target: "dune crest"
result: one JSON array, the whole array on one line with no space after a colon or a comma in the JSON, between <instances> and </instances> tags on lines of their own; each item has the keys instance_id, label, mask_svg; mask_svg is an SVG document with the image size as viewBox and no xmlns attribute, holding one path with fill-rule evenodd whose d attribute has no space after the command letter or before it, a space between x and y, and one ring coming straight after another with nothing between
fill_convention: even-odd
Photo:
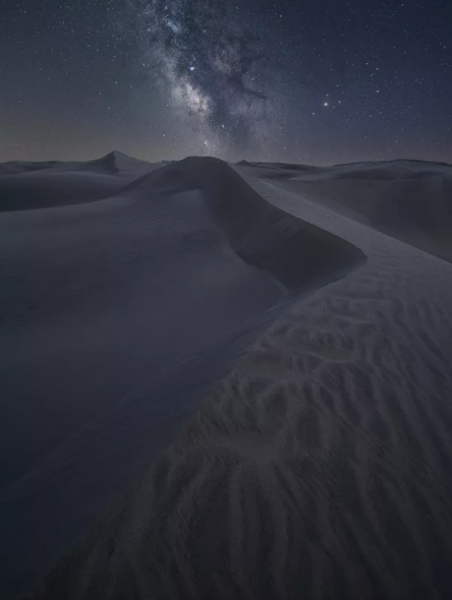
<instances>
[{"instance_id":1,"label":"dune crest","mask_svg":"<svg viewBox=\"0 0 452 600\"><path fill-rule=\"evenodd\" d=\"M350 164L320 169L307 168L302 172L296 169L281 168L276 165L261 165L257 168L239 167L239 171L247 175L269 180L280 188L297 193L391 236L452 262L452 243L450 233L452 226L452 166L442 163L432 163L421 161L399 160L390 162Z\"/></svg>"}]
</instances>

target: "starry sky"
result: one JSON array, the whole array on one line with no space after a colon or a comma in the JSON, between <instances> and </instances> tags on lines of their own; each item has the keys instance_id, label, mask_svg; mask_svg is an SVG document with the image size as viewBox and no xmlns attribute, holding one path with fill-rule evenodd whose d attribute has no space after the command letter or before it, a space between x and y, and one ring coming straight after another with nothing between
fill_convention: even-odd
<instances>
[{"instance_id":1,"label":"starry sky","mask_svg":"<svg viewBox=\"0 0 452 600\"><path fill-rule=\"evenodd\" d=\"M188 155L213 155L228 160L282 161L323 165L355 161L412 158L452 162L452 2L448 0L347 0L91 0L87 2L48 0L9 0L2 4L0 23L0 160L82 160L99 157L115 149L146 160L180 159Z\"/></svg>"}]
</instances>

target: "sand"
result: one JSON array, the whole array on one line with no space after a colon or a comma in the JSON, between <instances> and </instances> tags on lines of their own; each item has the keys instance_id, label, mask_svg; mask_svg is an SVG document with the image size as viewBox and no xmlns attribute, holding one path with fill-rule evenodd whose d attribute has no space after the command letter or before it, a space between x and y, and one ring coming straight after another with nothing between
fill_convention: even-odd
<instances>
[{"instance_id":1,"label":"sand","mask_svg":"<svg viewBox=\"0 0 452 600\"><path fill-rule=\"evenodd\" d=\"M297 189L283 191L278 182L260 178L262 167L246 166L245 180L269 203L360 248L369 261L342 278L298 299L254 345L215 389L173 443L112 508L95 529L56 565L31 596L36 599L212 599L379 599L412 600L448 598L452 587L452 368L452 265L313 201Z\"/></svg>"},{"instance_id":2,"label":"sand","mask_svg":"<svg viewBox=\"0 0 452 600\"><path fill-rule=\"evenodd\" d=\"M266 202L229 165L213 159L189 159L176 164L144 165L117 153L85 164L59 164L8 175L1 180L3 205L15 207L0 214L0 270L3 278L0 293L0 376L2 395L0 406L0 588L2 598L17 597L31 587L94 524L111 501L166 448L195 412L207 392L230 371L234 360L292 303L366 263L365 254L355 246Z\"/></svg>"},{"instance_id":3,"label":"sand","mask_svg":"<svg viewBox=\"0 0 452 600\"><path fill-rule=\"evenodd\" d=\"M271 180L283 189L304 195L340 213L414 246L452 262L452 237L450 233L452 226L452 165L405 160L382 163L363 163L320 169L306 168L302 170L286 165L259 165L253 173L249 166L239 168L242 173Z\"/></svg>"},{"instance_id":4,"label":"sand","mask_svg":"<svg viewBox=\"0 0 452 600\"><path fill-rule=\"evenodd\" d=\"M86 162L66 162L24 163L16 162L0 165L0 174L5 175L0 178L0 212L31 209L39 209L90 202L109 197L143 174L162 167L162 163L152 164L132 158L118 152L113 152L100 159Z\"/></svg>"}]
</instances>

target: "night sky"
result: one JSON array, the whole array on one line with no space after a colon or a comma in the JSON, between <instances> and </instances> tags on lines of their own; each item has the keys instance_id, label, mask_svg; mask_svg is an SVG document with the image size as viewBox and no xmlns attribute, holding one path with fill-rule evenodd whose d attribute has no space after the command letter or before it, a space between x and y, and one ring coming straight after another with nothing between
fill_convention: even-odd
<instances>
[{"instance_id":1,"label":"night sky","mask_svg":"<svg viewBox=\"0 0 452 600\"><path fill-rule=\"evenodd\" d=\"M2 0L0 18L0 161L14 160L87 159L98 157L115 149L149 161L205 154L236 161L240 159L325 164L398 158L415 158L452 162L452 1L290 0L275 2L260 0L92 0L88 2L48 0Z\"/></svg>"}]
</instances>

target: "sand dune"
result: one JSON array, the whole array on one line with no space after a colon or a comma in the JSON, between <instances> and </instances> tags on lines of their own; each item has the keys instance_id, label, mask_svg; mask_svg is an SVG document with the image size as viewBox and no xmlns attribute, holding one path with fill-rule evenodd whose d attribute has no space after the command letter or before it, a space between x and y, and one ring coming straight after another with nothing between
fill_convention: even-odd
<instances>
[{"instance_id":1,"label":"sand dune","mask_svg":"<svg viewBox=\"0 0 452 600\"><path fill-rule=\"evenodd\" d=\"M2 177L0 181L0 212L19 210L38 209L90 202L109 197L143 174L162 167L165 163L152 164L132 158L117 152L113 152L100 159L84 163L74 162L22 163L18 162L1 165L9 172L10 176Z\"/></svg>"},{"instance_id":2,"label":"sand dune","mask_svg":"<svg viewBox=\"0 0 452 600\"><path fill-rule=\"evenodd\" d=\"M11 161L0 165L2 169L12 174L42 171L73 171L92 172L108 174L115 174L119 173L123 174L125 170L132 169L136 171L141 169L142 172L147 172L152 169L152 164L129 156L123 153L117 151L113 151L98 159L87 161L42 161L38 162L28 161Z\"/></svg>"},{"instance_id":3,"label":"sand dune","mask_svg":"<svg viewBox=\"0 0 452 600\"><path fill-rule=\"evenodd\" d=\"M59 164L59 161L11 161L6 163L2 163L2 169L5 173L10 174L17 174L51 168L54 166Z\"/></svg>"},{"instance_id":4,"label":"sand dune","mask_svg":"<svg viewBox=\"0 0 452 600\"><path fill-rule=\"evenodd\" d=\"M245 174L271 180L284 189L302 194L311 199L322 203L339 212L403 241L452 262L452 239L450 233L452 226L452 166L440 163L428 163L420 161L395 161L390 163L367 163L359 165L346 165L315 171L306 171L301 174L293 170L289 172L285 170L268 173L261 167L254 172L248 168Z\"/></svg>"},{"instance_id":5,"label":"sand dune","mask_svg":"<svg viewBox=\"0 0 452 600\"><path fill-rule=\"evenodd\" d=\"M124 182L110 175L85 172L58 172L49 176L48 171L44 170L5 177L0 180L0 212L55 207L77 203L87 203L110 196L124 186Z\"/></svg>"},{"instance_id":6,"label":"sand dune","mask_svg":"<svg viewBox=\"0 0 452 600\"><path fill-rule=\"evenodd\" d=\"M14 174L16 171L11 167L4 164L0 163L0 175L7 175Z\"/></svg>"},{"instance_id":7,"label":"sand dune","mask_svg":"<svg viewBox=\"0 0 452 600\"><path fill-rule=\"evenodd\" d=\"M343 216L294 192L282 191L275 182L249 177L248 182L269 203L357 246L369 257L366 265L301 299L265 333L210 396L168 451L118 501L98 527L56 566L33 595L33 599L187 599L364 599L422 600L448 598L452 587L452 409L449 401L452 396L452 265Z\"/></svg>"},{"instance_id":8,"label":"sand dune","mask_svg":"<svg viewBox=\"0 0 452 600\"><path fill-rule=\"evenodd\" d=\"M364 264L366 255L354 246L267 203L226 164L213 159L189 159L157 170L137 168L133 177L92 172L92 163L75 172L45 170L3 178L9 181L33 181L29 189L37 191L36 177L42 182L39 200L33 199L35 210L4 211L0 216L1 313L0 378L3 399L0 405L0 575L2 598L12 597L32 585L71 544L99 517L106 504L172 440L213 384L225 376L244 348L296 299ZM103 200L88 202L72 178L80 178L84 185L94 181L105 196L111 193L109 181L121 181L122 188ZM67 198L59 194L71 182ZM134 165L120 158L128 170Z\"/></svg>"}]
</instances>

